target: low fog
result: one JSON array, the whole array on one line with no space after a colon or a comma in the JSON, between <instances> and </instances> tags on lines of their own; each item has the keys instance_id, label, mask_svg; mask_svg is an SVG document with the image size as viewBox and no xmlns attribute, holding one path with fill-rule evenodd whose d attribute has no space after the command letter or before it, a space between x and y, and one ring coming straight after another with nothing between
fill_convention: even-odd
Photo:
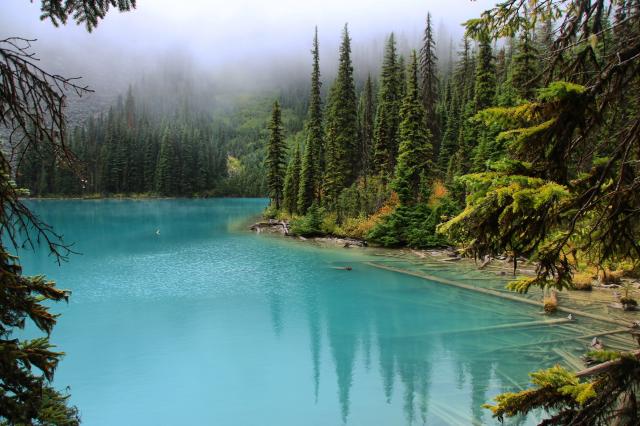
<instances>
[{"instance_id":1,"label":"low fog","mask_svg":"<svg viewBox=\"0 0 640 426\"><path fill-rule=\"evenodd\" d=\"M103 104L124 91L130 85L155 75L168 81L178 75L187 76L217 93L269 89L298 81L307 81L310 69L310 51L314 28L318 26L319 33L321 69L325 82L334 75L341 32L345 22L349 24L356 77L363 78L368 73L377 74L382 57L385 37L392 31L397 35L399 51L403 52L419 47L427 13L431 11L441 64L447 60L451 43L456 50L463 34L461 23L493 5L493 0L453 0L445 2L434 0L399 0L379 2L360 0L281 0L275 1L253 0L220 1L200 0L138 0L136 10L126 13L111 11L92 33L73 23L57 28L48 21L39 21L41 0L3 0L0 22L0 39L12 36L36 39L32 49L40 59L42 68L70 77L82 76L85 83L97 91L90 97L93 104Z\"/></svg>"}]
</instances>

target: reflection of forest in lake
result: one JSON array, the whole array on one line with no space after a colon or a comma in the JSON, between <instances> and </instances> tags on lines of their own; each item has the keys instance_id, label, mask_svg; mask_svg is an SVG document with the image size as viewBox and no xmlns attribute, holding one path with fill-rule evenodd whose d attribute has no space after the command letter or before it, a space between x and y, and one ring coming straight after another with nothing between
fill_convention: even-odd
<instances>
[{"instance_id":1,"label":"reflection of forest in lake","mask_svg":"<svg viewBox=\"0 0 640 426\"><path fill-rule=\"evenodd\" d=\"M309 389L317 403L320 389L326 381L336 380L342 421L348 424L351 407L351 391L357 384L359 367L363 366L367 374L378 374L386 403L402 402L405 419L410 424L484 424L492 422L491 413L481 407L497 393L516 390L528 385L528 371L561 361L547 346L542 352L544 340L561 340L574 334L569 326L555 327L529 323L544 320L533 307L406 277L396 280L379 276L394 274L381 271L367 271L365 265L354 269L353 276L340 276L341 272L326 271L334 277L329 284L305 286L304 298L312 365L313 389ZM280 335L286 327L286 305L280 298L277 284L269 295L274 332ZM329 351L335 378L321 364L323 350ZM553 346L579 350L579 345L556 341ZM517 419L509 424L525 424L526 419ZM354 280L356 274L364 274L364 279Z\"/></svg>"},{"instance_id":2,"label":"reflection of forest in lake","mask_svg":"<svg viewBox=\"0 0 640 426\"><path fill-rule=\"evenodd\" d=\"M593 328L581 319L574 324L522 326L545 318L533 307L370 267L364 263L394 261L368 249L319 248L307 242L250 233L240 224L263 210L266 200L117 200L109 201L33 201L37 210L82 253L60 268L43 252L22 256L27 273L44 273L74 292L69 305L56 306L62 317L52 339L67 354L56 375L56 385L71 387L72 401L80 407L87 425L133 424L142 425L170 424L311 425L492 424L490 412L480 407L499 392L517 389L528 382L528 372L560 362L564 353L581 351L580 343L575 341L576 327ZM447 265L433 266L428 273L468 281L474 275ZM333 268L352 265L351 272Z\"/></svg>"}]
</instances>

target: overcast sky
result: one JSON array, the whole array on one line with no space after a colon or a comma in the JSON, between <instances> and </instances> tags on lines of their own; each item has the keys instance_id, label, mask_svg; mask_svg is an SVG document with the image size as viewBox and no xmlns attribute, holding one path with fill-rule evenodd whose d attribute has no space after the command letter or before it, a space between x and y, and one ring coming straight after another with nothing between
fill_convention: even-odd
<instances>
[{"instance_id":1,"label":"overcast sky","mask_svg":"<svg viewBox=\"0 0 640 426\"><path fill-rule=\"evenodd\" d=\"M227 0L138 0L136 10L126 13L110 12L91 35L73 23L56 29L49 21L39 22L41 0L0 0L0 37L17 36L39 39L33 48L43 60L43 64L65 74L84 75L94 87L91 78L99 71L101 80L105 75L126 79L122 74L147 73L157 67L158 61L196 64L214 72L250 69L254 72L280 66L284 63L310 67L310 48L314 25L318 25L321 45L321 64L324 76L331 75L342 26L348 21L354 48L354 56L382 57L382 42L389 32L394 31L405 45L415 47L423 30L427 12L432 12L435 33L442 34L442 27L447 29L446 38L453 37L456 47L463 32L459 24L493 5L495 0ZM446 39L440 47L450 44Z\"/></svg>"},{"instance_id":2,"label":"overcast sky","mask_svg":"<svg viewBox=\"0 0 640 426\"><path fill-rule=\"evenodd\" d=\"M321 40L330 45L334 44L344 23L348 21L355 44L392 31L414 34L422 30L427 10L432 13L436 27L442 22L454 31L460 31L460 23L492 5L495 1L447 0L224 0L138 0L137 10L123 14L111 12L92 35L86 34L83 28L72 25L56 29L48 22L39 22L39 0L32 3L27 0L2 0L0 19L0 36L17 35L43 39L55 38L58 43L85 42L96 46L112 46L143 52L171 49L181 46L204 61L213 64L241 59L251 55L258 56L308 51L314 25L319 26Z\"/></svg>"}]
</instances>

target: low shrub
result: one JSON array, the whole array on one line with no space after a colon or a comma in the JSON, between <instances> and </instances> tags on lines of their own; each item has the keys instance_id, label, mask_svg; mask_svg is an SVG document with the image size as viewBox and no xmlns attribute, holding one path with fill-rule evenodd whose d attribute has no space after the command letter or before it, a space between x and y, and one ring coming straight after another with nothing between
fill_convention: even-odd
<instances>
[{"instance_id":1,"label":"low shrub","mask_svg":"<svg viewBox=\"0 0 640 426\"><path fill-rule=\"evenodd\" d=\"M389 247L403 245L419 249L439 247L449 244L444 236L436 232L437 225L441 222L443 217L447 217L458 210L457 205L448 196L444 195L436 201L431 200L427 203L420 203L414 206L399 206L391 213L383 217L371 230L368 234L368 238L373 242Z\"/></svg>"},{"instance_id":2,"label":"low shrub","mask_svg":"<svg viewBox=\"0 0 640 426\"><path fill-rule=\"evenodd\" d=\"M307 237L322 235L324 233L323 229L324 218L325 214L324 209L320 208L314 203L308 210L306 215L292 220L291 225L291 231L293 234Z\"/></svg>"},{"instance_id":3,"label":"low shrub","mask_svg":"<svg viewBox=\"0 0 640 426\"><path fill-rule=\"evenodd\" d=\"M573 275L572 282L572 288L576 290L580 290L587 291L592 290L592 285L593 277L591 274L583 272L578 272Z\"/></svg>"},{"instance_id":4,"label":"low shrub","mask_svg":"<svg viewBox=\"0 0 640 426\"><path fill-rule=\"evenodd\" d=\"M552 292L544 296L543 305L544 312L548 314L556 312L558 306L558 302L557 295L555 291L550 291Z\"/></svg>"}]
</instances>

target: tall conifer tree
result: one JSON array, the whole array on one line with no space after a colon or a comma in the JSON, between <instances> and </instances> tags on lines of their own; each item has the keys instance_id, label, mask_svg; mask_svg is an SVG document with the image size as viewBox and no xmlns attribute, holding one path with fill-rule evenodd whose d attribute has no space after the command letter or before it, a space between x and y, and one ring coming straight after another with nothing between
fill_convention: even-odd
<instances>
[{"instance_id":1,"label":"tall conifer tree","mask_svg":"<svg viewBox=\"0 0 640 426\"><path fill-rule=\"evenodd\" d=\"M420 51L420 80L421 98L423 106L425 110L425 118L427 127L430 131L435 141L439 141L440 135L439 118L437 113L438 97L439 92L438 87L439 83L437 73L437 57L435 53L435 43L431 23L431 14L428 12L422 47Z\"/></svg>"},{"instance_id":2,"label":"tall conifer tree","mask_svg":"<svg viewBox=\"0 0 640 426\"><path fill-rule=\"evenodd\" d=\"M175 189L177 182L175 182L175 153L173 141L173 136L168 126L163 131L155 174L155 189L157 193L164 195L175 195Z\"/></svg>"},{"instance_id":3,"label":"tall conifer tree","mask_svg":"<svg viewBox=\"0 0 640 426\"><path fill-rule=\"evenodd\" d=\"M301 159L299 146L296 144L293 155L288 164L284 181L283 194L283 205L284 209L291 214L298 213L298 207L299 181L299 177L301 173Z\"/></svg>"},{"instance_id":4,"label":"tall conifer tree","mask_svg":"<svg viewBox=\"0 0 640 426\"><path fill-rule=\"evenodd\" d=\"M481 38L479 45L479 49L476 67L475 88L475 112L479 111L493 105L496 91L496 74L495 63L490 42L488 38Z\"/></svg>"},{"instance_id":5,"label":"tall conifer tree","mask_svg":"<svg viewBox=\"0 0 640 426\"><path fill-rule=\"evenodd\" d=\"M396 81L398 81L398 91L397 95L398 99L398 111L400 110L402 103L407 91L407 82L406 67L407 67L404 55L400 54L398 56L397 74ZM395 150L394 154L397 154L397 151L399 142L395 145ZM400 119L398 119L398 132L399 130L399 125Z\"/></svg>"},{"instance_id":6,"label":"tall conifer tree","mask_svg":"<svg viewBox=\"0 0 640 426\"><path fill-rule=\"evenodd\" d=\"M286 162L286 147L284 141L280 106L277 100L273 106L271 119L269 125L270 132L267 149L267 183L270 197L276 209L280 209L283 196L284 177Z\"/></svg>"},{"instance_id":7,"label":"tall conifer tree","mask_svg":"<svg viewBox=\"0 0 640 426\"><path fill-rule=\"evenodd\" d=\"M369 73L360 98L359 119L360 150L362 174L366 177L370 172L373 143L374 123L374 105L373 84Z\"/></svg>"},{"instance_id":8,"label":"tall conifer tree","mask_svg":"<svg viewBox=\"0 0 640 426\"><path fill-rule=\"evenodd\" d=\"M489 37L480 37L478 57L476 63L475 94L473 112L470 117L477 112L494 105L496 96L496 68ZM487 161L496 159L503 148L492 132L484 126L480 126L476 123L469 123L467 131L467 145L464 152L468 153L473 148L472 165L472 169L478 171L487 168ZM469 170L462 170L466 173Z\"/></svg>"},{"instance_id":9,"label":"tall conifer tree","mask_svg":"<svg viewBox=\"0 0 640 426\"><path fill-rule=\"evenodd\" d=\"M533 100L536 94L536 90L539 86L538 81L538 76L539 72L538 67L539 58L538 52L532 42L529 30L523 30L520 36L516 53L513 57L511 72L511 83L519 98L523 100Z\"/></svg>"},{"instance_id":10,"label":"tall conifer tree","mask_svg":"<svg viewBox=\"0 0 640 426\"><path fill-rule=\"evenodd\" d=\"M405 206L415 204L421 187L421 179L425 179L433 173L433 155L432 138L424 120L425 112L419 91L418 70L417 58L415 51L411 54L407 77L407 92L404 98L401 110L401 120L399 133L400 143L393 187L398 194L400 202Z\"/></svg>"},{"instance_id":11,"label":"tall conifer tree","mask_svg":"<svg viewBox=\"0 0 640 426\"><path fill-rule=\"evenodd\" d=\"M321 193L322 177L324 170L324 157L322 111L321 96L320 92L321 86L320 78L319 57L318 32L316 26L312 51L313 61L311 79L311 86L308 116L306 124L307 132L307 138L301 168L299 190L297 202L297 209L304 214L314 201L318 201Z\"/></svg>"},{"instance_id":12,"label":"tall conifer tree","mask_svg":"<svg viewBox=\"0 0 640 426\"><path fill-rule=\"evenodd\" d=\"M351 57L351 48L348 28L345 23L340 51L338 73L330 92L327 106L326 129L326 145L325 156L326 166L324 187L327 203L330 207L334 206L341 191L352 183L357 176L359 167L356 154L357 146L357 104Z\"/></svg>"},{"instance_id":13,"label":"tall conifer tree","mask_svg":"<svg viewBox=\"0 0 640 426\"><path fill-rule=\"evenodd\" d=\"M449 91L448 99L449 103L446 110L447 120L447 125L444 131L438 159L438 167L442 172L449 171L453 158L457 154L460 138L460 132L464 129L465 119L463 113L473 91L473 60L469 40L465 37L463 40L462 50L458 52L459 60L449 81L447 90Z\"/></svg>"},{"instance_id":14,"label":"tall conifer tree","mask_svg":"<svg viewBox=\"0 0 640 426\"><path fill-rule=\"evenodd\" d=\"M387 41L381 73L375 124L374 139L373 171L377 173L391 174L395 164L395 153L397 149L397 137L399 121L400 91L400 85L399 77L402 73L399 69L398 60L396 49L395 37L392 32Z\"/></svg>"}]
</instances>

